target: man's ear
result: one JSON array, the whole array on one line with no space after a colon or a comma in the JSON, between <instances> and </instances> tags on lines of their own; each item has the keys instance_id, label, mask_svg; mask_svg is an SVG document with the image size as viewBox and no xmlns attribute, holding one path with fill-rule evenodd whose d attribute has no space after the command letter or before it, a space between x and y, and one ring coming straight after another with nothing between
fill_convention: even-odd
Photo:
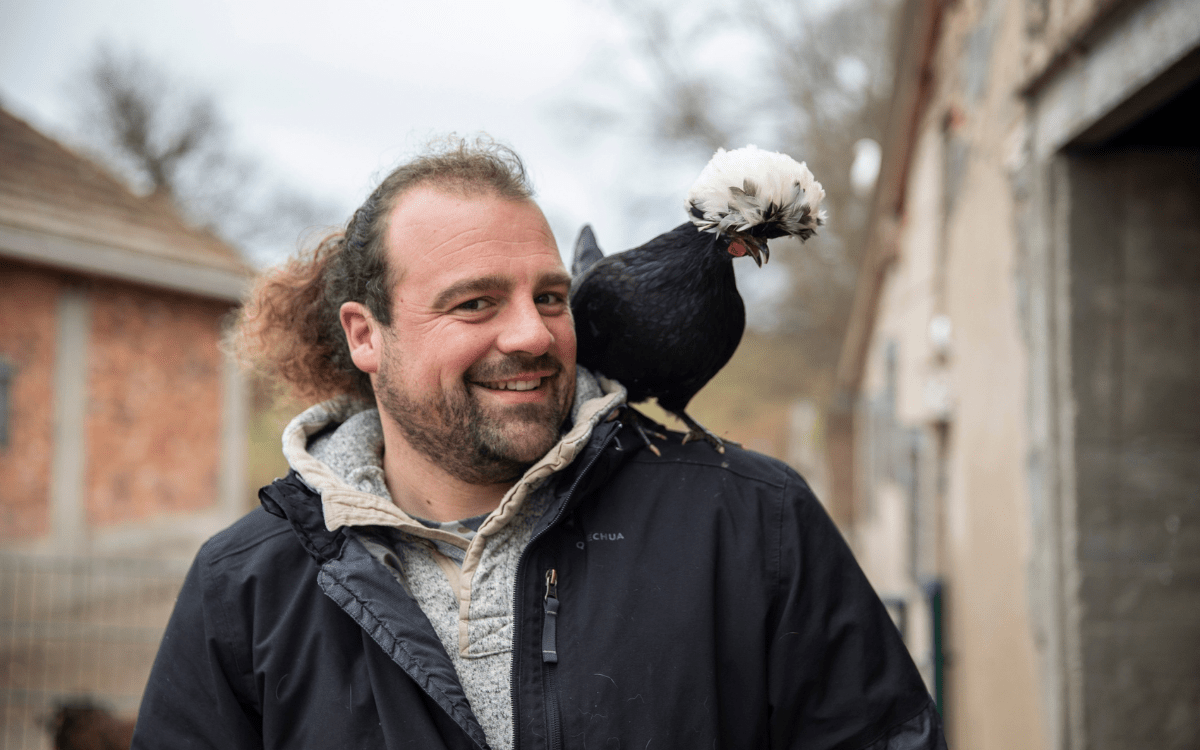
<instances>
[{"instance_id":1,"label":"man's ear","mask_svg":"<svg viewBox=\"0 0 1200 750\"><path fill-rule=\"evenodd\" d=\"M374 374L378 372L382 356L382 326L373 316L367 307L360 302L350 301L342 305L339 312L341 325L344 331L353 362L358 369L369 374Z\"/></svg>"}]
</instances>

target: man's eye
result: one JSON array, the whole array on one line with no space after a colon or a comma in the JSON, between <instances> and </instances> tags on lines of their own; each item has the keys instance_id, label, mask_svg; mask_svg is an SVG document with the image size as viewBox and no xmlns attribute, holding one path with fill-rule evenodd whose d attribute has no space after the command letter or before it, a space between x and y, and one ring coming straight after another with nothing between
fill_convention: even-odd
<instances>
[{"instance_id":1,"label":"man's eye","mask_svg":"<svg viewBox=\"0 0 1200 750\"><path fill-rule=\"evenodd\" d=\"M490 301L482 298L476 298L460 304L456 309L471 312L484 310L492 304Z\"/></svg>"},{"instance_id":2,"label":"man's eye","mask_svg":"<svg viewBox=\"0 0 1200 750\"><path fill-rule=\"evenodd\" d=\"M557 305L562 304L565 300L563 295L556 293L544 293L535 297L535 303L541 305Z\"/></svg>"}]
</instances>

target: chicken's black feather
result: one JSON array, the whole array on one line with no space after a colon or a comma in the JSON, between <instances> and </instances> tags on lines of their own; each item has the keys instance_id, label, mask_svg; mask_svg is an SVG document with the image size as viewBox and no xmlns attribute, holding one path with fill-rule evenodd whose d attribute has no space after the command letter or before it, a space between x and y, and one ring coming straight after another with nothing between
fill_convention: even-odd
<instances>
[{"instance_id":1,"label":"chicken's black feather","mask_svg":"<svg viewBox=\"0 0 1200 750\"><path fill-rule=\"evenodd\" d=\"M824 219L818 208L824 193L805 166L783 155L766 153L750 147L732 152L718 151L690 192L687 203L690 220L636 248L604 257L590 227L584 226L577 241L569 303L575 320L579 364L624 384L632 404L652 398L690 427L687 439L704 438L723 451L723 441L696 422L684 411L693 397L733 357L745 329L745 309L735 283L732 256L750 255L761 264L769 255L765 240L786 235L807 239Z\"/></svg>"},{"instance_id":2,"label":"chicken's black feather","mask_svg":"<svg viewBox=\"0 0 1200 750\"><path fill-rule=\"evenodd\" d=\"M689 221L639 247L600 259L573 282L570 298L571 309L575 318L579 363L625 385L632 403L654 398L669 412L682 412L693 397L732 357L743 334L745 322L744 304L736 288L731 256L725 250L730 241L701 231Z\"/></svg>"},{"instance_id":3,"label":"chicken's black feather","mask_svg":"<svg viewBox=\"0 0 1200 750\"><path fill-rule=\"evenodd\" d=\"M576 242L574 258L571 271L573 277L578 278L585 271L605 256L599 247L594 234L590 226L585 224L580 231Z\"/></svg>"}]
</instances>

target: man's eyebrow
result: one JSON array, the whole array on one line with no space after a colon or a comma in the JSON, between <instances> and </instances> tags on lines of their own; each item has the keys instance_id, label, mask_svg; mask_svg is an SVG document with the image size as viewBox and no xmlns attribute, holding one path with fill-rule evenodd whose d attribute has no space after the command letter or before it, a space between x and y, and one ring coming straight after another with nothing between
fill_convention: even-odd
<instances>
[{"instance_id":1,"label":"man's eyebrow","mask_svg":"<svg viewBox=\"0 0 1200 750\"><path fill-rule=\"evenodd\" d=\"M540 286L570 286L572 279L570 275L562 271L546 272L540 279Z\"/></svg>"},{"instance_id":2,"label":"man's eyebrow","mask_svg":"<svg viewBox=\"0 0 1200 750\"><path fill-rule=\"evenodd\" d=\"M434 300L433 308L441 308L461 297L493 290L509 291L513 285L511 280L499 275L489 275L460 281L453 284L442 291Z\"/></svg>"}]
</instances>

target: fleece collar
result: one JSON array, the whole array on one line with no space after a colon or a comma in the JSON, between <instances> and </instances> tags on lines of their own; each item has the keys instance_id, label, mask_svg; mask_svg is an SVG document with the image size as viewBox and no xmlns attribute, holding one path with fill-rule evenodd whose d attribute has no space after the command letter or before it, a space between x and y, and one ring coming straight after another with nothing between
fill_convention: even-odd
<instances>
[{"instance_id":1,"label":"fleece collar","mask_svg":"<svg viewBox=\"0 0 1200 750\"><path fill-rule=\"evenodd\" d=\"M320 494L326 528L332 532L342 527L385 526L461 547L467 542L459 535L423 525L392 503L383 480L382 458L382 431L377 410L360 400L341 397L317 404L298 415L283 431L283 452L290 465L307 485ZM477 532L486 537L503 527L514 516L529 493L555 473L567 467L585 447L596 425L626 402L626 389L615 381L596 377L583 368L577 368L576 398L572 410L572 426L562 438L511 487Z\"/></svg>"}]
</instances>

